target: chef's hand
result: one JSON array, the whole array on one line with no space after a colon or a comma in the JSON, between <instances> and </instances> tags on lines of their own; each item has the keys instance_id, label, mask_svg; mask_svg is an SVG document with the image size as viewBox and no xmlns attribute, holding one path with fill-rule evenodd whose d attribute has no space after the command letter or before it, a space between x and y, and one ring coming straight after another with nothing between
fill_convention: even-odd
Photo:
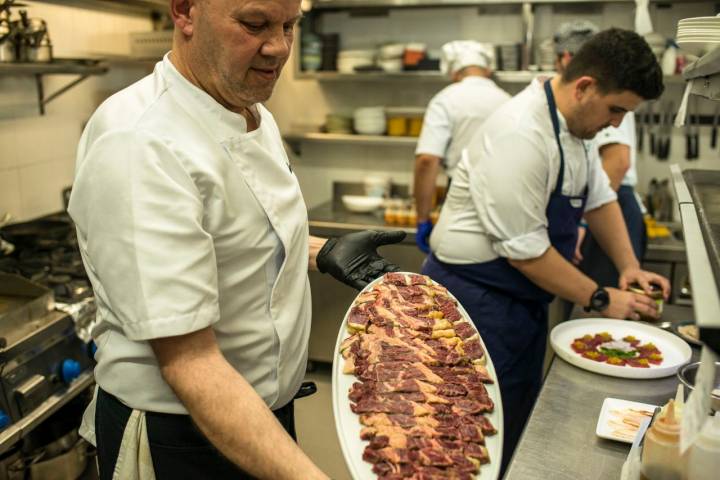
<instances>
[{"instance_id":1,"label":"chef's hand","mask_svg":"<svg viewBox=\"0 0 720 480\"><path fill-rule=\"evenodd\" d=\"M430 254L429 238L433 228L433 223L429 220L417 223L417 230L415 239L418 246L421 251L427 254Z\"/></svg>"},{"instance_id":2,"label":"chef's hand","mask_svg":"<svg viewBox=\"0 0 720 480\"><path fill-rule=\"evenodd\" d=\"M627 290L631 284L637 282L643 289L646 293L651 294L652 292L651 283L661 287L663 294L664 300L668 300L671 289L669 281L664 277L658 274L640 269L636 267L631 267L624 270L619 277L619 287L623 290Z\"/></svg>"},{"instance_id":3,"label":"chef's hand","mask_svg":"<svg viewBox=\"0 0 720 480\"><path fill-rule=\"evenodd\" d=\"M578 265L582 262L583 258L581 251L581 247L584 240L587 228L583 226L578 226L578 235L575 249L574 254L572 261L573 264Z\"/></svg>"},{"instance_id":4,"label":"chef's hand","mask_svg":"<svg viewBox=\"0 0 720 480\"><path fill-rule=\"evenodd\" d=\"M327 241L319 252L316 260L319 272L328 273L338 280L350 286L359 290L378 277L387 272L400 271L399 267L387 261L377 253L376 247L397 243L405 239L406 233L402 231L381 232L377 231L363 231L345 235L341 237L331 238Z\"/></svg>"},{"instance_id":5,"label":"chef's hand","mask_svg":"<svg viewBox=\"0 0 720 480\"><path fill-rule=\"evenodd\" d=\"M613 288L606 288L609 294L610 300L608 308L601 312L604 316L609 318L639 320L641 314L654 318L659 318L657 306L654 300L647 296Z\"/></svg>"}]
</instances>

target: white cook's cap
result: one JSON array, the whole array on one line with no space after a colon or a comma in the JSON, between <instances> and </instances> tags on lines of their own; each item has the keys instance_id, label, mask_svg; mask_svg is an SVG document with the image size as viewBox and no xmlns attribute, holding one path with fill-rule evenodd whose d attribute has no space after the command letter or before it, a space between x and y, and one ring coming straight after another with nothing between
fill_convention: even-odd
<instances>
[{"instance_id":1,"label":"white cook's cap","mask_svg":"<svg viewBox=\"0 0 720 480\"><path fill-rule=\"evenodd\" d=\"M470 40L450 41L442 46L441 69L444 74L452 74L466 67L475 66L491 69L494 57L494 52L492 46L488 44Z\"/></svg>"}]
</instances>

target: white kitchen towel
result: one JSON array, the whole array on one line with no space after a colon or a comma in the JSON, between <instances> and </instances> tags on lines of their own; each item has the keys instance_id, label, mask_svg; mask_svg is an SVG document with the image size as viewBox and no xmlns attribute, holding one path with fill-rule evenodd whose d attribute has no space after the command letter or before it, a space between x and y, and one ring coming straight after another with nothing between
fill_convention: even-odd
<instances>
[{"instance_id":1,"label":"white kitchen towel","mask_svg":"<svg viewBox=\"0 0 720 480\"><path fill-rule=\"evenodd\" d=\"M148 440L145 415L144 411L134 409L126 425L120 447L113 475L113 480L155 480L155 474Z\"/></svg>"}]
</instances>

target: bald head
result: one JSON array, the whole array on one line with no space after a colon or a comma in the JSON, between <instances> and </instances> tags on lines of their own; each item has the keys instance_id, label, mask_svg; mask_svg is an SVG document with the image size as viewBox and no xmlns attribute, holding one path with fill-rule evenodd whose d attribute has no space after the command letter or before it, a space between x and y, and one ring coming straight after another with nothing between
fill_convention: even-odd
<instances>
[{"instance_id":1,"label":"bald head","mask_svg":"<svg viewBox=\"0 0 720 480\"><path fill-rule=\"evenodd\" d=\"M175 27L171 60L183 75L229 109L239 111L255 103L267 100L290 54L295 27L300 18L300 0L171 0L171 12Z\"/></svg>"}]
</instances>

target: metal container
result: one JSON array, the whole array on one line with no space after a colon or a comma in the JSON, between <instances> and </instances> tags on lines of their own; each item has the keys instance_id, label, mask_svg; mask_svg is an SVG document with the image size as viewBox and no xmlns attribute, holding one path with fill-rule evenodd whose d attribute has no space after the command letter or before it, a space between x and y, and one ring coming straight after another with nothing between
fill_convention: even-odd
<instances>
[{"instance_id":1,"label":"metal container","mask_svg":"<svg viewBox=\"0 0 720 480\"><path fill-rule=\"evenodd\" d=\"M0 62L13 62L17 60L15 44L8 39L0 41Z\"/></svg>"}]
</instances>

